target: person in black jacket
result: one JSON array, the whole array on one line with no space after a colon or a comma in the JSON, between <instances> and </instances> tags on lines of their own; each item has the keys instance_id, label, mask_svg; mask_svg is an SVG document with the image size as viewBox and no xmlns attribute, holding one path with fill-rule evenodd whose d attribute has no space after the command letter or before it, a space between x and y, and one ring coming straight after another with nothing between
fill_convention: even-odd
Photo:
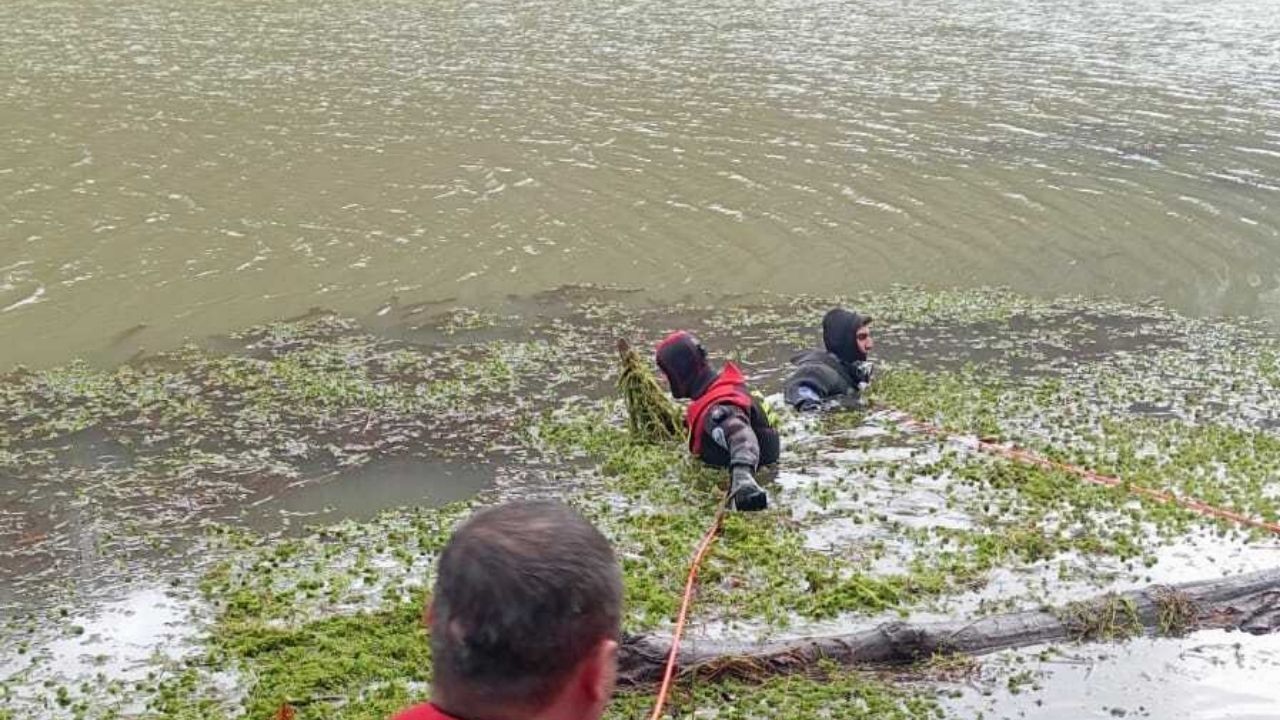
<instances>
[{"instance_id":1,"label":"person in black jacket","mask_svg":"<svg viewBox=\"0 0 1280 720\"><path fill-rule=\"evenodd\" d=\"M727 363L718 374L710 367L704 348L693 334L682 331L673 333L657 346L656 362L667 379L674 398L692 400L685 415L690 451L708 465L730 468L730 504L734 509L746 511L764 510L767 506L767 494L756 482L754 474L760 466L776 463L780 453L780 440L763 407L748 391L743 375L733 363Z\"/></svg>"},{"instance_id":2,"label":"person in black jacket","mask_svg":"<svg viewBox=\"0 0 1280 720\"><path fill-rule=\"evenodd\" d=\"M829 401L836 401L842 404L857 402L861 391L871 382L872 368L867 356L874 346L869 327L871 318L837 307L825 314L823 321L823 337L825 350L810 350L793 357L792 361L797 367L784 383L784 400L791 406L802 411L819 410Z\"/></svg>"}]
</instances>

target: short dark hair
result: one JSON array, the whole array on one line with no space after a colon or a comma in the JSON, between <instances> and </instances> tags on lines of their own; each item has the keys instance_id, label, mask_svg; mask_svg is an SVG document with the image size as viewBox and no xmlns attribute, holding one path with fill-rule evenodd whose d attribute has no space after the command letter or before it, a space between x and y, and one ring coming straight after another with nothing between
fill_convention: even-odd
<instances>
[{"instance_id":1,"label":"short dark hair","mask_svg":"<svg viewBox=\"0 0 1280 720\"><path fill-rule=\"evenodd\" d=\"M564 678L602 639L619 637L623 588L620 569L610 544L588 520L567 506L557 502L513 502L480 511L458 528L441 553L432 604L431 643L433 658L433 685L459 705L453 711L477 710L482 707L539 709L553 698Z\"/></svg>"}]
</instances>

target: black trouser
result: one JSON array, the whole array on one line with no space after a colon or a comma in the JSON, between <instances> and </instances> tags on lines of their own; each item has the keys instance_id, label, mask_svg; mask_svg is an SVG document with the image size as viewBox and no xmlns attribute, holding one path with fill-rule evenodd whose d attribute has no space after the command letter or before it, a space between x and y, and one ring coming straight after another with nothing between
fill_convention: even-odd
<instances>
[{"instance_id":1,"label":"black trouser","mask_svg":"<svg viewBox=\"0 0 1280 720\"><path fill-rule=\"evenodd\" d=\"M773 465L778 462L780 454L780 435L774 428L754 428L748 431L753 432L759 448L759 466ZM704 435L700 458L703 462L709 465L726 468L730 467L731 459L729 450L719 445L710 437Z\"/></svg>"}]
</instances>

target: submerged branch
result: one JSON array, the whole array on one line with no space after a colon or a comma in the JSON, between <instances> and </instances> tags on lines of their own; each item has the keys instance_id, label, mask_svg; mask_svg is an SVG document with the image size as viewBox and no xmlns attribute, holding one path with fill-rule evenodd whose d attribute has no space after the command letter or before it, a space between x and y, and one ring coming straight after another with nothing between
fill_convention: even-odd
<instances>
[{"instance_id":1,"label":"submerged branch","mask_svg":"<svg viewBox=\"0 0 1280 720\"><path fill-rule=\"evenodd\" d=\"M1000 650L1053 642L1119 639L1139 634L1176 635L1202 629L1236 629L1256 635L1280 630L1280 568L1224 578L1173 585L1158 585L1123 593L1110 593L1059 607L989 616L977 619L927 623L892 622L851 634L797 639L779 643L714 647L701 640L697 649L681 648L678 673L706 679L726 678L757 679L771 675L799 673L815 669L822 660L848 666L881 666L911 663L947 654L981 655ZM669 639L646 635L626 638L620 653L619 681L622 686L643 686L658 681L670 650Z\"/></svg>"}]
</instances>

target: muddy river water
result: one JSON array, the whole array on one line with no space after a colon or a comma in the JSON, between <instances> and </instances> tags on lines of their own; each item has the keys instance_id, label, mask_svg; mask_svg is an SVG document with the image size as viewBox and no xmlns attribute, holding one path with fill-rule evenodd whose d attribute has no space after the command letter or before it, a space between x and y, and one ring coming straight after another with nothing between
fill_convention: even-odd
<instances>
[{"instance_id":1,"label":"muddy river water","mask_svg":"<svg viewBox=\"0 0 1280 720\"><path fill-rule=\"evenodd\" d=\"M1280 3L1273 0L1016 1L704 2L409 2L402 0L303 1L9 0L0 9L0 366L59 363L75 355L108 361L323 306L348 313L371 313L384 303L449 299L480 305L569 283L618 284L668 299L701 292L842 292L897 283L1010 285L1024 292L1160 296L1187 313L1280 315Z\"/></svg>"}]
</instances>

